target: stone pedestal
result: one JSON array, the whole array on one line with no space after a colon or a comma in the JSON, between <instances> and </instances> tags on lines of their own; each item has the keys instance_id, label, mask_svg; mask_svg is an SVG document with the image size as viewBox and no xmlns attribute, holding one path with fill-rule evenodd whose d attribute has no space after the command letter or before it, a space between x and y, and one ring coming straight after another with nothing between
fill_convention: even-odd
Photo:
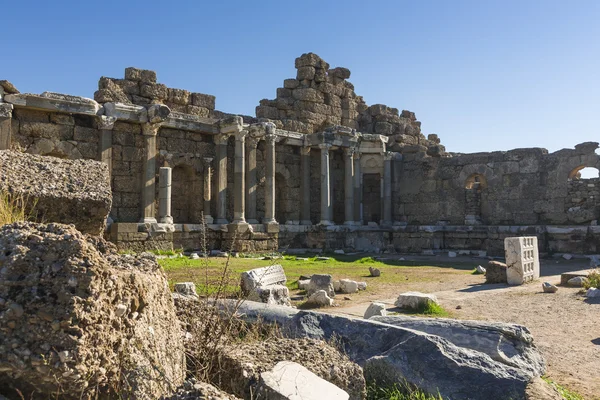
<instances>
[{"instance_id":1,"label":"stone pedestal","mask_svg":"<svg viewBox=\"0 0 600 400\"><path fill-rule=\"evenodd\" d=\"M212 180L212 176L213 170L211 165L213 158L207 157L203 158L204 164L204 174L203 207L203 216L205 224L213 224L213 218L211 215L211 202Z\"/></svg>"},{"instance_id":2,"label":"stone pedestal","mask_svg":"<svg viewBox=\"0 0 600 400\"><path fill-rule=\"evenodd\" d=\"M330 174L330 170L329 151L332 145L328 144L320 144L319 147L321 151L321 215L319 225L332 225L331 217L330 213L331 209Z\"/></svg>"},{"instance_id":3,"label":"stone pedestal","mask_svg":"<svg viewBox=\"0 0 600 400\"><path fill-rule=\"evenodd\" d=\"M155 215L155 192L156 170L156 139L160 124L153 124L147 123L143 125L143 133L145 140L145 155L143 161L143 180L141 194L142 214L141 223L157 223Z\"/></svg>"},{"instance_id":4,"label":"stone pedestal","mask_svg":"<svg viewBox=\"0 0 600 400\"><path fill-rule=\"evenodd\" d=\"M354 195L354 221L356 225L363 225L362 210L362 175L360 161L360 153L356 150L353 155L354 169L354 177L353 181Z\"/></svg>"},{"instance_id":5,"label":"stone pedestal","mask_svg":"<svg viewBox=\"0 0 600 400\"><path fill-rule=\"evenodd\" d=\"M301 196L300 225L311 225L310 206L310 190L311 192L310 183L310 147L301 147Z\"/></svg>"},{"instance_id":6,"label":"stone pedestal","mask_svg":"<svg viewBox=\"0 0 600 400\"><path fill-rule=\"evenodd\" d=\"M260 139L256 137L246 137L246 150L247 166L245 180L246 178L246 221L251 224L258 224L257 215L257 173L256 164L257 166L256 157L257 145Z\"/></svg>"},{"instance_id":7,"label":"stone pedestal","mask_svg":"<svg viewBox=\"0 0 600 400\"><path fill-rule=\"evenodd\" d=\"M172 169L168 167L161 167L159 170L159 212L158 214L160 223L173 224L173 219L171 213L171 195L172 173Z\"/></svg>"},{"instance_id":8,"label":"stone pedestal","mask_svg":"<svg viewBox=\"0 0 600 400\"><path fill-rule=\"evenodd\" d=\"M98 120L98 128L100 133L98 151L98 160L108 165L109 172L112 176L112 131L117 118L108 116L101 116Z\"/></svg>"},{"instance_id":9,"label":"stone pedestal","mask_svg":"<svg viewBox=\"0 0 600 400\"><path fill-rule=\"evenodd\" d=\"M381 222L382 226L392 226L392 170L391 165L392 153L387 151L384 155L384 161L383 184L382 188L383 196L382 200L383 208L383 218Z\"/></svg>"},{"instance_id":10,"label":"stone pedestal","mask_svg":"<svg viewBox=\"0 0 600 400\"><path fill-rule=\"evenodd\" d=\"M540 278L540 270L538 246L538 242L537 237L508 237L504 239L505 255L507 270L506 269L507 283L510 285L520 285L526 282Z\"/></svg>"},{"instance_id":11,"label":"stone pedestal","mask_svg":"<svg viewBox=\"0 0 600 400\"><path fill-rule=\"evenodd\" d=\"M344 148L345 164L345 178L344 182L345 204L345 225L355 225L354 218L354 200L354 180L353 159L354 149L350 148Z\"/></svg>"},{"instance_id":12,"label":"stone pedestal","mask_svg":"<svg viewBox=\"0 0 600 400\"><path fill-rule=\"evenodd\" d=\"M214 136L214 140L216 145L216 164L217 162L216 171L216 218L215 223L220 224L226 224L229 222L226 218L226 204L227 176L227 146L229 135L225 134L219 134Z\"/></svg>"},{"instance_id":13,"label":"stone pedestal","mask_svg":"<svg viewBox=\"0 0 600 400\"><path fill-rule=\"evenodd\" d=\"M266 224L271 224L276 223L275 216L275 145L276 137L273 131L265 136L266 142L265 178L265 218L263 222Z\"/></svg>"},{"instance_id":14,"label":"stone pedestal","mask_svg":"<svg viewBox=\"0 0 600 400\"><path fill-rule=\"evenodd\" d=\"M6 103L0 103L0 150L8 150L11 148L12 124L12 115L13 105Z\"/></svg>"}]
</instances>

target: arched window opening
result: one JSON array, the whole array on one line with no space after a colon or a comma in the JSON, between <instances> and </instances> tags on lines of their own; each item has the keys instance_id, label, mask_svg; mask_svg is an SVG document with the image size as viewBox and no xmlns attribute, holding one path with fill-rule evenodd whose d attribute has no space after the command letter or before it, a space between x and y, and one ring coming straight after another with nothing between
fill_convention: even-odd
<instances>
[{"instance_id":1,"label":"arched window opening","mask_svg":"<svg viewBox=\"0 0 600 400\"><path fill-rule=\"evenodd\" d=\"M569 175L569 180L576 180L595 179L599 178L599 174L600 172L597 168L581 166L574 169Z\"/></svg>"}]
</instances>

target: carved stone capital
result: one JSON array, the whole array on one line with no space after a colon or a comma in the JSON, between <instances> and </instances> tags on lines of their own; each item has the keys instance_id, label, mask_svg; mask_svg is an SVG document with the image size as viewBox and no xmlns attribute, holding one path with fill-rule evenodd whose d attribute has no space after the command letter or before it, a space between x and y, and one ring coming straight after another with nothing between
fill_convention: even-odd
<instances>
[{"instance_id":1,"label":"carved stone capital","mask_svg":"<svg viewBox=\"0 0 600 400\"><path fill-rule=\"evenodd\" d=\"M385 161L389 161L393 159L395 153L393 152L387 151L383 153L383 157Z\"/></svg>"},{"instance_id":2,"label":"carved stone capital","mask_svg":"<svg viewBox=\"0 0 600 400\"><path fill-rule=\"evenodd\" d=\"M350 157L354 157L353 156L356 150L354 148L350 147L346 148L344 148L344 152L346 156Z\"/></svg>"},{"instance_id":3,"label":"carved stone capital","mask_svg":"<svg viewBox=\"0 0 600 400\"><path fill-rule=\"evenodd\" d=\"M326 150L329 151L332 146L332 144L326 143L321 143L317 146L322 150Z\"/></svg>"},{"instance_id":4,"label":"carved stone capital","mask_svg":"<svg viewBox=\"0 0 600 400\"><path fill-rule=\"evenodd\" d=\"M160 123L144 123L146 124L142 124L142 131L143 135L148 136L155 136L157 135L161 125Z\"/></svg>"},{"instance_id":5,"label":"carved stone capital","mask_svg":"<svg viewBox=\"0 0 600 400\"><path fill-rule=\"evenodd\" d=\"M204 157L203 159L204 165L210 167L212 163L213 159L212 157Z\"/></svg>"},{"instance_id":6,"label":"carved stone capital","mask_svg":"<svg viewBox=\"0 0 600 400\"><path fill-rule=\"evenodd\" d=\"M231 135L227 134L218 134L213 136L214 143L217 145L226 145L228 142L229 136Z\"/></svg>"},{"instance_id":7,"label":"carved stone capital","mask_svg":"<svg viewBox=\"0 0 600 400\"><path fill-rule=\"evenodd\" d=\"M102 115L98 120L98 129L103 130L112 130L114 127L114 125L117 120L117 118L112 116L108 116Z\"/></svg>"},{"instance_id":8,"label":"carved stone capital","mask_svg":"<svg viewBox=\"0 0 600 400\"><path fill-rule=\"evenodd\" d=\"M237 132L232 135L234 136L236 141L240 141L240 142L244 143L246 138L248 134L248 130L244 129L242 130Z\"/></svg>"},{"instance_id":9,"label":"carved stone capital","mask_svg":"<svg viewBox=\"0 0 600 400\"><path fill-rule=\"evenodd\" d=\"M303 146L302 148L301 146L301 155L305 156L310 154L311 147L307 146Z\"/></svg>"},{"instance_id":10,"label":"carved stone capital","mask_svg":"<svg viewBox=\"0 0 600 400\"><path fill-rule=\"evenodd\" d=\"M147 115L149 123L157 123L165 121L168 117L171 112L168 106L161 104L155 104L147 107Z\"/></svg>"},{"instance_id":11,"label":"carved stone capital","mask_svg":"<svg viewBox=\"0 0 600 400\"><path fill-rule=\"evenodd\" d=\"M259 142L261 138L260 137L256 137L248 136L246 139L246 144L248 148L252 149L256 149Z\"/></svg>"},{"instance_id":12,"label":"carved stone capital","mask_svg":"<svg viewBox=\"0 0 600 400\"><path fill-rule=\"evenodd\" d=\"M277 136L274 134L268 134L264 136L267 144L271 146L274 146L276 142Z\"/></svg>"},{"instance_id":13,"label":"carved stone capital","mask_svg":"<svg viewBox=\"0 0 600 400\"><path fill-rule=\"evenodd\" d=\"M1 103L0 106L0 118L12 118L13 105L8 103Z\"/></svg>"}]
</instances>

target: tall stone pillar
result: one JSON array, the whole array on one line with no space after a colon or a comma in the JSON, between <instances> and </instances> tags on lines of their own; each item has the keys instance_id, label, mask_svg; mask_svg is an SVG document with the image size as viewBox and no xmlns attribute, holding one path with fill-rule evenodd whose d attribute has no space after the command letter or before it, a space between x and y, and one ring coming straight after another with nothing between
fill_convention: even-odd
<instances>
[{"instance_id":1,"label":"tall stone pillar","mask_svg":"<svg viewBox=\"0 0 600 400\"><path fill-rule=\"evenodd\" d=\"M275 217L275 150L276 135L272 132L265 135L266 145L265 178L265 217L263 222L266 224L277 224Z\"/></svg>"},{"instance_id":2,"label":"tall stone pillar","mask_svg":"<svg viewBox=\"0 0 600 400\"><path fill-rule=\"evenodd\" d=\"M344 148L345 162L345 178L344 182L345 204L345 225L354 225L354 211L355 207L354 202L355 202L354 193L354 175L353 160L354 148Z\"/></svg>"},{"instance_id":3,"label":"tall stone pillar","mask_svg":"<svg viewBox=\"0 0 600 400\"><path fill-rule=\"evenodd\" d=\"M226 218L226 207L227 171L227 146L229 135L225 134L219 134L214 136L214 140L216 145L216 164L217 162L216 171L216 182L217 186L216 191L216 219L215 223L220 224L227 224L228 222Z\"/></svg>"},{"instance_id":4,"label":"tall stone pillar","mask_svg":"<svg viewBox=\"0 0 600 400\"><path fill-rule=\"evenodd\" d=\"M109 116L100 116L98 123L98 127L100 134L98 150L98 160L108 165L109 172L112 176L112 132L117 118Z\"/></svg>"},{"instance_id":5,"label":"tall stone pillar","mask_svg":"<svg viewBox=\"0 0 600 400\"><path fill-rule=\"evenodd\" d=\"M142 215L141 222L146 223L156 223L155 212L155 191L156 169L156 156L157 134L161 124L145 123L142 128L145 141L145 155L143 161L143 176L141 192Z\"/></svg>"},{"instance_id":6,"label":"tall stone pillar","mask_svg":"<svg viewBox=\"0 0 600 400\"><path fill-rule=\"evenodd\" d=\"M306 146L301 148L301 202L300 223L303 225L311 225L310 206L310 194L311 190L310 185L310 147Z\"/></svg>"},{"instance_id":7,"label":"tall stone pillar","mask_svg":"<svg viewBox=\"0 0 600 400\"><path fill-rule=\"evenodd\" d=\"M246 179L246 221L251 224L258 224L257 215L257 180L256 157L257 145L259 141L259 137L246 137L246 148L247 152L246 156L247 160Z\"/></svg>"},{"instance_id":8,"label":"tall stone pillar","mask_svg":"<svg viewBox=\"0 0 600 400\"><path fill-rule=\"evenodd\" d=\"M12 117L13 105L8 103L0 103L0 150L9 150L11 147L12 125Z\"/></svg>"},{"instance_id":9,"label":"tall stone pillar","mask_svg":"<svg viewBox=\"0 0 600 400\"><path fill-rule=\"evenodd\" d=\"M234 135L235 139L234 173L234 217L233 224L247 224L245 217L245 139L248 132L244 130L238 132Z\"/></svg>"},{"instance_id":10,"label":"tall stone pillar","mask_svg":"<svg viewBox=\"0 0 600 400\"><path fill-rule=\"evenodd\" d=\"M324 143L319 145L321 152L321 210L320 225L332 225L330 212L331 208L330 174L330 164L329 157L330 159L329 151L332 145Z\"/></svg>"},{"instance_id":11,"label":"tall stone pillar","mask_svg":"<svg viewBox=\"0 0 600 400\"><path fill-rule=\"evenodd\" d=\"M211 165L213 158L206 157L203 159L204 163L204 174L203 207L203 212L204 222L207 224L213 224L213 218L211 215L211 198L212 182L212 178L213 170Z\"/></svg>"},{"instance_id":12,"label":"tall stone pillar","mask_svg":"<svg viewBox=\"0 0 600 400\"><path fill-rule=\"evenodd\" d=\"M392 154L391 152L385 152L383 156L384 158L383 188L383 214L382 225L388 226L392 225L392 170L391 166Z\"/></svg>"},{"instance_id":13,"label":"tall stone pillar","mask_svg":"<svg viewBox=\"0 0 600 400\"><path fill-rule=\"evenodd\" d=\"M160 167L159 172L159 211L158 213L159 219L158 223L173 224L173 219L171 213L171 196L172 174L172 169L169 167Z\"/></svg>"},{"instance_id":14,"label":"tall stone pillar","mask_svg":"<svg viewBox=\"0 0 600 400\"><path fill-rule=\"evenodd\" d=\"M361 184L362 176L360 160L360 153L356 150L353 155L354 167L354 184L353 182L354 190L354 221L356 225L363 225L362 214L362 186Z\"/></svg>"}]
</instances>

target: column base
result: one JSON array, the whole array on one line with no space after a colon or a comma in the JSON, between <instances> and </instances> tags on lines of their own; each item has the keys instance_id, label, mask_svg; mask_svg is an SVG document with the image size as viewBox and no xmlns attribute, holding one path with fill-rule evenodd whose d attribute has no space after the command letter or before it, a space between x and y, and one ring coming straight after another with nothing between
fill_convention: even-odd
<instances>
[{"instance_id":1,"label":"column base","mask_svg":"<svg viewBox=\"0 0 600 400\"><path fill-rule=\"evenodd\" d=\"M245 221L249 224L259 224L259 221L256 219L248 219Z\"/></svg>"},{"instance_id":2,"label":"column base","mask_svg":"<svg viewBox=\"0 0 600 400\"><path fill-rule=\"evenodd\" d=\"M223 218L218 218L213 222L216 224L229 224L229 221L227 219Z\"/></svg>"},{"instance_id":3,"label":"column base","mask_svg":"<svg viewBox=\"0 0 600 400\"><path fill-rule=\"evenodd\" d=\"M204 218L204 223L207 224L213 224L213 220L214 221L213 217L209 215L205 215Z\"/></svg>"},{"instance_id":4,"label":"column base","mask_svg":"<svg viewBox=\"0 0 600 400\"><path fill-rule=\"evenodd\" d=\"M357 224L353 221L346 221L345 220L344 225L350 226L354 226Z\"/></svg>"},{"instance_id":5,"label":"column base","mask_svg":"<svg viewBox=\"0 0 600 400\"><path fill-rule=\"evenodd\" d=\"M167 217L163 217L159 218L159 223L168 224L173 224L173 218L170 216L165 216Z\"/></svg>"},{"instance_id":6,"label":"column base","mask_svg":"<svg viewBox=\"0 0 600 400\"><path fill-rule=\"evenodd\" d=\"M279 228L279 223L273 219L268 222L264 221L264 223L266 230L267 233L278 233L280 229Z\"/></svg>"},{"instance_id":7,"label":"column base","mask_svg":"<svg viewBox=\"0 0 600 400\"><path fill-rule=\"evenodd\" d=\"M158 223L156 219L157 218L151 217L143 217L140 222L146 224L154 224Z\"/></svg>"},{"instance_id":8,"label":"column base","mask_svg":"<svg viewBox=\"0 0 600 400\"><path fill-rule=\"evenodd\" d=\"M312 222L309 220L301 220L300 223L300 225L312 225Z\"/></svg>"},{"instance_id":9,"label":"column base","mask_svg":"<svg viewBox=\"0 0 600 400\"><path fill-rule=\"evenodd\" d=\"M331 226L335 224L331 221L327 220L321 220L318 224L318 225L323 226Z\"/></svg>"},{"instance_id":10,"label":"column base","mask_svg":"<svg viewBox=\"0 0 600 400\"><path fill-rule=\"evenodd\" d=\"M250 228L250 225L244 221L242 222L239 221L235 222L235 221L230 224L228 224L228 232L231 233L235 233L233 232L239 233L243 233L247 232Z\"/></svg>"}]
</instances>

